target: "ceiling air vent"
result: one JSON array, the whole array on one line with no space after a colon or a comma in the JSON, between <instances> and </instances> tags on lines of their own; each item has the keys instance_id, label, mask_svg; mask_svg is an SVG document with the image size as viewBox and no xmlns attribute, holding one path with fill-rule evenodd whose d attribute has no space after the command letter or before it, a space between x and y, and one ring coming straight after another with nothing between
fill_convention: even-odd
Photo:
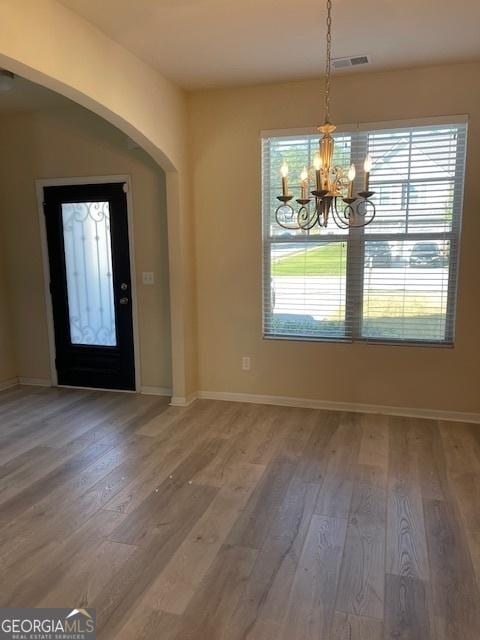
<instances>
[{"instance_id":1,"label":"ceiling air vent","mask_svg":"<svg viewBox=\"0 0 480 640\"><path fill-rule=\"evenodd\" d=\"M342 69L368 64L370 63L370 58L366 54L361 56L357 56L338 58L333 59L332 62L334 69Z\"/></svg>"}]
</instances>

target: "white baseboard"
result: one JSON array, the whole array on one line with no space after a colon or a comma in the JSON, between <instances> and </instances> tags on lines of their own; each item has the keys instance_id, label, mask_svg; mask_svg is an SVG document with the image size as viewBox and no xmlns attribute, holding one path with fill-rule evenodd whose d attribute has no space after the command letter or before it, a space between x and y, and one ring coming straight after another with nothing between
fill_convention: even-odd
<instances>
[{"instance_id":1,"label":"white baseboard","mask_svg":"<svg viewBox=\"0 0 480 640\"><path fill-rule=\"evenodd\" d=\"M480 413L473 413L428 409L410 408L369 404L336 402L289 397L251 394L207 391L198 391L197 397L201 399L207 399L273 405L299 407L328 410L369 413L450 421L480 423Z\"/></svg>"},{"instance_id":2,"label":"white baseboard","mask_svg":"<svg viewBox=\"0 0 480 640\"><path fill-rule=\"evenodd\" d=\"M33 386L50 387L52 386L52 382L50 379L38 378L18 377L18 383L22 385Z\"/></svg>"},{"instance_id":3,"label":"white baseboard","mask_svg":"<svg viewBox=\"0 0 480 640\"><path fill-rule=\"evenodd\" d=\"M166 396L168 397L172 395L172 389L163 387L149 386L142 386L140 389L140 393L146 395Z\"/></svg>"},{"instance_id":4,"label":"white baseboard","mask_svg":"<svg viewBox=\"0 0 480 640\"><path fill-rule=\"evenodd\" d=\"M247 403L274 405L329 410L379 414L428 419L474 423L480 425L480 413L473 413L432 409L410 408L371 404L336 402L283 396L207 391L199 391L186 397L178 396L173 396L170 401L170 406L187 407L197 399L206 399ZM42 379L21 377L6 380L0 383L0 391L19 384L26 385L48 387L52 386L50 379ZM141 393L146 395L171 396L171 389L160 387L147 387L141 387Z\"/></svg>"},{"instance_id":5,"label":"white baseboard","mask_svg":"<svg viewBox=\"0 0 480 640\"><path fill-rule=\"evenodd\" d=\"M191 394L186 397L177 396L173 396L170 401L170 405L173 406L186 407L193 403L196 399L200 397L198 393L196 392Z\"/></svg>"},{"instance_id":6,"label":"white baseboard","mask_svg":"<svg viewBox=\"0 0 480 640\"><path fill-rule=\"evenodd\" d=\"M8 379L1 382L0 383L0 391L10 388L19 384L18 377L13 377L15 378Z\"/></svg>"}]
</instances>

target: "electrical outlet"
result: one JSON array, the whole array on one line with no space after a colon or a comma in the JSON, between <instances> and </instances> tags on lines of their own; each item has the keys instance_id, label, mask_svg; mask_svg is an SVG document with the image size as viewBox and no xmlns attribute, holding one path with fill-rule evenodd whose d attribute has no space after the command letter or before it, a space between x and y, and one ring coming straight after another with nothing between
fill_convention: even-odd
<instances>
[{"instance_id":1,"label":"electrical outlet","mask_svg":"<svg viewBox=\"0 0 480 640\"><path fill-rule=\"evenodd\" d=\"M242 359L242 370L247 371L249 371L251 368L251 358L248 356L244 356Z\"/></svg>"},{"instance_id":2,"label":"electrical outlet","mask_svg":"<svg viewBox=\"0 0 480 640\"><path fill-rule=\"evenodd\" d=\"M155 281L154 274L153 272L143 272L142 275L142 281L144 285L153 285Z\"/></svg>"}]
</instances>

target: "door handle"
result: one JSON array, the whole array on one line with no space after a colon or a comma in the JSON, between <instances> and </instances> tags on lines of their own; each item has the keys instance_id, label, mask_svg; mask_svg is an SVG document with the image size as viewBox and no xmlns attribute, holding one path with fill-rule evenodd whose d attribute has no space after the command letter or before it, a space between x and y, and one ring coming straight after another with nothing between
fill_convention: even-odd
<instances>
[{"instance_id":1,"label":"door handle","mask_svg":"<svg viewBox=\"0 0 480 640\"><path fill-rule=\"evenodd\" d=\"M122 297L121 299L120 297L119 303L122 305L127 305L129 301L129 298L127 297Z\"/></svg>"}]
</instances>

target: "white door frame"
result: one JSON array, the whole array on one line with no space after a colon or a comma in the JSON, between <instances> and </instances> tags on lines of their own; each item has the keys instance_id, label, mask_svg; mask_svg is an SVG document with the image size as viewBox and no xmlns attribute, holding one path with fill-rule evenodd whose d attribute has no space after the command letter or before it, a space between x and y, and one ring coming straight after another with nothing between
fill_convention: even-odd
<instances>
[{"instance_id":1,"label":"white door frame","mask_svg":"<svg viewBox=\"0 0 480 640\"><path fill-rule=\"evenodd\" d=\"M128 222L131 287L135 374L135 392L140 392L141 388L140 361L140 343L139 338L135 262L133 222L133 209L131 179L130 175L111 175L105 176L39 179L35 181L36 189L41 241L46 311L49 345L51 380L52 386L64 386L58 384L58 376L55 361L56 355L52 300L50 290L50 273L47 234L44 210L44 195L43 188L50 186L60 186L114 183L126 183L127 214Z\"/></svg>"}]
</instances>

